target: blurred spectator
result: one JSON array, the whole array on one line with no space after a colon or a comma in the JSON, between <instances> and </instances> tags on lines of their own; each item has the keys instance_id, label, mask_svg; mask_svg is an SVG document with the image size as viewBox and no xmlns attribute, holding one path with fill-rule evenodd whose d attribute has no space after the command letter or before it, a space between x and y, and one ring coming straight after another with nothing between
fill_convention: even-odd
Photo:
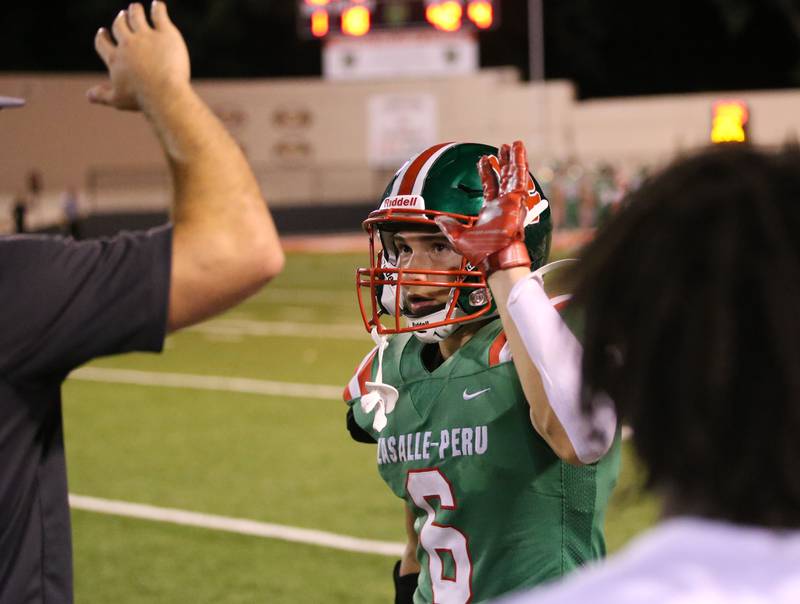
<instances>
[{"instance_id":1,"label":"blurred spectator","mask_svg":"<svg viewBox=\"0 0 800 604\"><path fill-rule=\"evenodd\" d=\"M578 209L578 227L584 229L596 226L596 210L597 202L591 175L584 171L578 185L579 190Z\"/></svg>"},{"instance_id":2,"label":"blurred spectator","mask_svg":"<svg viewBox=\"0 0 800 604\"><path fill-rule=\"evenodd\" d=\"M80 210L78 193L76 187L69 187L64 193L62 199L63 225L63 231L65 235L70 236L76 240L81 238L80 227Z\"/></svg>"},{"instance_id":3,"label":"blurred spectator","mask_svg":"<svg viewBox=\"0 0 800 604\"><path fill-rule=\"evenodd\" d=\"M28 209L28 202L25 196L17 194L14 199L12 206L12 216L14 227L14 232L19 234L27 232L26 220Z\"/></svg>"},{"instance_id":4,"label":"blurred spectator","mask_svg":"<svg viewBox=\"0 0 800 604\"><path fill-rule=\"evenodd\" d=\"M644 181L648 174L649 169L643 166L637 168L633 176L628 178L624 169L605 162L593 166L582 163L573 157L564 162L556 162L552 165L534 166L538 174L543 174L540 180L551 204L551 213L555 230L596 228L617 211L626 193L636 190Z\"/></svg>"},{"instance_id":5,"label":"blurred spectator","mask_svg":"<svg viewBox=\"0 0 800 604\"><path fill-rule=\"evenodd\" d=\"M38 201L43 189L43 182L41 172L35 169L30 171L27 177L27 191L29 196L29 200L33 205Z\"/></svg>"}]
</instances>

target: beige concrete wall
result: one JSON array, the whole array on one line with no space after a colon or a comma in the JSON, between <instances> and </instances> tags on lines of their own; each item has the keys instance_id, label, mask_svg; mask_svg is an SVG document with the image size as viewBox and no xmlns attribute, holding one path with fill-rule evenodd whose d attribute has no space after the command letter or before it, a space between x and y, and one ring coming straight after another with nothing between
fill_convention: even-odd
<instances>
[{"instance_id":1,"label":"beige concrete wall","mask_svg":"<svg viewBox=\"0 0 800 604\"><path fill-rule=\"evenodd\" d=\"M575 155L583 160L590 161L606 158L632 162L636 161L655 162L667 160L680 152L708 144L710 135L711 109L714 102L721 99L741 99L749 105L751 119L748 130L752 141L764 145L779 145L800 136L800 90L785 91L750 91L596 100L576 104L574 126L576 130L575 143Z\"/></svg>"},{"instance_id":2,"label":"beige concrete wall","mask_svg":"<svg viewBox=\"0 0 800 604\"><path fill-rule=\"evenodd\" d=\"M420 81L331 83L316 79L291 80L201 81L196 85L245 150L271 202L277 205L305 202L332 203L370 199L382 189L390 174L368 168L367 104L372 94L426 92L437 99L438 140L468 140L498 143L520 137L528 144L533 164L572 157L588 162L657 163L708 141L711 103L721 98L740 98L751 104L751 137L760 144L779 144L800 134L800 90L664 96L577 102L570 82L554 81L537 85L520 82L513 69L494 69L468 77ZM0 215L7 215L2 206L23 186L26 173L35 168L42 172L47 200L54 201L67 186L77 185L95 207L164 207L169 197L164 161L153 135L140 115L123 113L87 104L84 90L103 78L102 74L70 76L0 75L0 94L26 96L27 108L0 113L0 138L4 143L0 167Z\"/></svg>"},{"instance_id":3,"label":"beige concrete wall","mask_svg":"<svg viewBox=\"0 0 800 604\"><path fill-rule=\"evenodd\" d=\"M102 164L122 167L146 163L157 164L162 161L158 145L140 115L132 113L120 113L104 108L92 106L86 101L85 92L89 86L100 81L100 77L1 76L0 89L7 95L23 96L28 100L25 108L0 112L0 138L3 148L0 163L0 191L7 193L22 188L27 171L38 168L43 174L45 187L49 189L66 187L71 184L82 184L88 170L94 165Z\"/></svg>"}]
</instances>

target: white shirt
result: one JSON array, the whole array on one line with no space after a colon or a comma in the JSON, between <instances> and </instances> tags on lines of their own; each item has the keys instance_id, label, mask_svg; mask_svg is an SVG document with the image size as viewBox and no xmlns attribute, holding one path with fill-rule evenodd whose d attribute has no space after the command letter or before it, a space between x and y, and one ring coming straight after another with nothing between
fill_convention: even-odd
<instances>
[{"instance_id":1,"label":"white shirt","mask_svg":"<svg viewBox=\"0 0 800 604\"><path fill-rule=\"evenodd\" d=\"M678 518L666 521L638 538L617 555L579 571L560 582L510 596L502 600L504 604L800 604L800 530L779 531L690 518Z\"/></svg>"}]
</instances>

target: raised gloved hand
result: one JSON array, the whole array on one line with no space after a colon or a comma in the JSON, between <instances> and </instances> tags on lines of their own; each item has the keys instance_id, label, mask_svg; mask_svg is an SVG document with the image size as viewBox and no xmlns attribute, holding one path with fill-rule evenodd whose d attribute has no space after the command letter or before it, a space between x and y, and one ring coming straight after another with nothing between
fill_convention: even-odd
<instances>
[{"instance_id":1,"label":"raised gloved hand","mask_svg":"<svg viewBox=\"0 0 800 604\"><path fill-rule=\"evenodd\" d=\"M468 226L451 217L442 216L436 217L435 221L457 251L464 256L473 266L481 268L487 276L496 271L519 266L530 267L530 260L524 241L524 222L529 206L530 181L526 150L522 141L515 141L512 146L504 145L499 150L499 179L490 157L484 155L478 164L484 195L484 203L474 225Z\"/></svg>"}]
</instances>

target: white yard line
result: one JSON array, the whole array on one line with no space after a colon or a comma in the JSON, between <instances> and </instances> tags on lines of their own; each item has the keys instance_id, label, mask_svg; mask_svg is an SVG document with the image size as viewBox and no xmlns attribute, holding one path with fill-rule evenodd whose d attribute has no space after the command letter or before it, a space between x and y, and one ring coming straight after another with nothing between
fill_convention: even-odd
<instances>
[{"instance_id":1,"label":"white yard line","mask_svg":"<svg viewBox=\"0 0 800 604\"><path fill-rule=\"evenodd\" d=\"M304 337L318 339L343 339L360 340L366 343L370 341L370 337L364 328L358 325L281 322L260 321L241 319L219 319L205 322L189 328L184 331L220 336L249 336L272 337L278 336L291 337Z\"/></svg>"},{"instance_id":2,"label":"white yard line","mask_svg":"<svg viewBox=\"0 0 800 604\"><path fill-rule=\"evenodd\" d=\"M341 400L343 387L334 386L271 381L244 378L160 372L92 367L83 367L70 373L70 379L109 383L119 383L148 386L161 386L192 389L235 392L273 396L282 396L331 400Z\"/></svg>"},{"instance_id":3,"label":"white yard line","mask_svg":"<svg viewBox=\"0 0 800 604\"><path fill-rule=\"evenodd\" d=\"M92 512L195 527L312 545L347 551L398 557L402 554L404 547L402 543L364 539L322 531L201 513L171 508L166 508L149 505L70 494L69 499L72 508Z\"/></svg>"},{"instance_id":4,"label":"white yard line","mask_svg":"<svg viewBox=\"0 0 800 604\"><path fill-rule=\"evenodd\" d=\"M321 305L357 305L357 298L354 285L352 290L345 291L339 290L282 288L271 286L258 295L254 299L259 302L280 303L290 303L301 306L303 303Z\"/></svg>"},{"instance_id":5,"label":"white yard line","mask_svg":"<svg viewBox=\"0 0 800 604\"><path fill-rule=\"evenodd\" d=\"M313 545L354 552L400 557L404 546L400 543L363 539L320 531L187 511L183 510L70 494L70 504L73 508L87 511L210 529ZM274 396L288 396L340 400L341 388L333 386L304 384L237 378L89 367L85 367L75 371L70 375L71 379L99 382L241 392ZM629 427L623 427L622 440L626 440L632 435Z\"/></svg>"},{"instance_id":6,"label":"white yard line","mask_svg":"<svg viewBox=\"0 0 800 604\"><path fill-rule=\"evenodd\" d=\"M160 372L92 367L82 367L70 373L70 379L95 382L116 383L150 386L156 386L219 391L226 391L273 396L285 396L303 398L312 398L328 400L341 400L343 388L336 386L281 382L244 378ZM628 426L622 426L621 437L624 442L632 437L632 429Z\"/></svg>"}]
</instances>

